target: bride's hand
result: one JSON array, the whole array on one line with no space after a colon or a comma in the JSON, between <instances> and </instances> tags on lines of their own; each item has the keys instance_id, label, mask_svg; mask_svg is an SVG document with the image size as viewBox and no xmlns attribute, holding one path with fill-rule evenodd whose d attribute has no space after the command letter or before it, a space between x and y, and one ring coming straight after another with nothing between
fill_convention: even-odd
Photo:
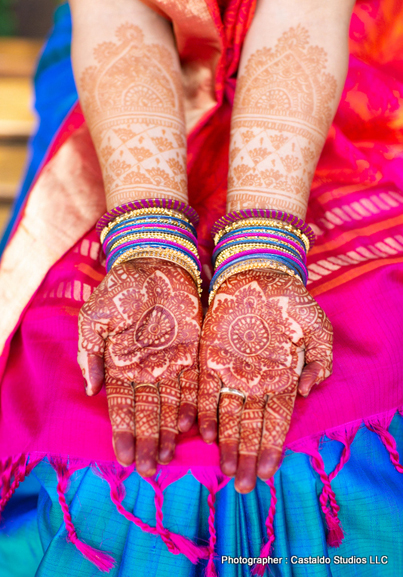
<instances>
[{"instance_id":1,"label":"bride's hand","mask_svg":"<svg viewBox=\"0 0 403 577\"><path fill-rule=\"evenodd\" d=\"M173 458L177 433L189 430L196 416L198 376L197 371L197 355L202 319L202 310L195 284L187 272L177 265L162 260L148 258L131 261L113 268L81 309L79 319L79 347L78 360L87 384L86 390L88 395L98 394L105 382L115 453L120 464L127 466L136 460L137 471L144 476L152 475L156 468L156 461L167 463Z\"/></svg>"},{"instance_id":2,"label":"bride's hand","mask_svg":"<svg viewBox=\"0 0 403 577\"><path fill-rule=\"evenodd\" d=\"M288 275L267 271L246 271L233 276L221 286L208 311L203 327L200 348L200 379L198 405L200 431L205 441L213 442L217 435L217 411L218 407L220 457L222 471L229 476L236 475L235 488L245 494L254 488L257 475L266 480L274 474L280 463L285 436L289 428L297 391L304 396L308 395L313 385L318 384L332 373L332 326L326 315L300 282ZM219 394L222 386L240 391L246 397L232 393Z\"/></svg>"}]
</instances>

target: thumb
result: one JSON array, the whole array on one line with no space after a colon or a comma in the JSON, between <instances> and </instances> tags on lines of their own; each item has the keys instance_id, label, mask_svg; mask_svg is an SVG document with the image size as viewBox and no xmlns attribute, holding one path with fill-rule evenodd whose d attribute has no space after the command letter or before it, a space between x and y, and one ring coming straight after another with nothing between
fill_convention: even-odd
<instances>
[{"instance_id":1,"label":"thumb","mask_svg":"<svg viewBox=\"0 0 403 577\"><path fill-rule=\"evenodd\" d=\"M333 329L331 323L321 308L320 313L317 323L308 330L305 339L305 360L306 364L303 370L299 381L298 392L302 395L306 397L309 393L314 385L318 384L328 377L332 372L333 350Z\"/></svg>"},{"instance_id":2,"label":"thumb","mask_svg":"<svg viewBox=\"0 0 403 577\"><path fill-rule=\"evenodd\" d=\"M86 393L90 396L98 394L103 385L104 379L104 358L105 342L103 333L105 328L92 320L80 311L78 322L79 330L78 354L77 359L86 383Z\"/></svg>"},{"instance_id":3,"label":"thumb","mask_svg":"<svg viewBox=\"0 0 403 577\"><path fill-rule=\"evenodd\" d=\"M302 396L307 397L309 394L313 386L319 382L319 376L322 369L322 364L318 361L313 361L305 366L301 374L298 387L298 391Z\"/></svg>"}]
</instances>

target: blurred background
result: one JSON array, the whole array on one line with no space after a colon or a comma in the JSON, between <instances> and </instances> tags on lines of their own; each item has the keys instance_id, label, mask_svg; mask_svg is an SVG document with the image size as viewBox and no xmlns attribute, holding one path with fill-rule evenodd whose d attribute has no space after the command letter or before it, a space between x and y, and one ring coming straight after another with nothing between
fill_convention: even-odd
<instances>
[{"instance_id":1,"label":"blurred background","mask_svg":"<svg viewBox=\"0 0 403 577\"><path fill-rule=\"evenodd\" d=\"M37 60L46 37L52 26L54 11L58 4L57 0L0 0L0 237L8 219L13 201L18 191L25 172L28 150L28 139L35 129L36 122L33 110L33 97L32 80Z\"/></svg>"}]
</instances>

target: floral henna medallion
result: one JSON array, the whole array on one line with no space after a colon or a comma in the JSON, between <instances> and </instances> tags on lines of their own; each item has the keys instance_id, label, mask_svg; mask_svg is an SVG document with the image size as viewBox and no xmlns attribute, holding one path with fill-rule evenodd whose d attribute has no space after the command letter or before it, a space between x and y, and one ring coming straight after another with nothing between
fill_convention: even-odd
<instances>
[{"instance_id":1,"label":"floral henna medallion","mask_svg":"<svg viewBox=\"0 0 403 577\"><path fill-rule=\"evenodd\" d=\"M324 312L301 284L288 276L267 271L246 271L233 276L221 286L207 314L203 327L200 350L200 366L201 370L199 408L200 417L214 418L221 384L245 393L246 399L242 415L234 420L234 413L239 411L239 399L226 394L221 397L219 412L220 424L219 429L220 443L232 443L240 438L240 454L256 455L261 451L270 447L280 452L290 423L300 375L304 365L315 361L314 382L318 383L332 373L332 327Z\"/></svg>"},{"instance_id":2,"label":"floral henna medallion","mask_svg":"<svg viewBox=\"0 0 403 577\"><path fill-rule=\"evenodd\" d=\"M177 420L180 402L196 405L197 385L197 353L201 328L202 310L195 284L186 271L174 264L156 259L138 259L113 268L81 309L79 320L79 360L85 376L90 382L94 375L99 380L100 370L104 368L110 418L115 440L117 435L123 432L134 434L134 425L139 438L158 439L159 430L169 431L173 434L178 432ZM153 386L136 388L135 384L159 384L159 396ZM182 372L182 376L183 394L180 387L180 376Z\"/></svg>"},{"instance_id":3,"label":"floral henna medallion","mask_svg":"<svg viewBox=\"0 0 403 577\"><path fill-rule=\"evenodd\" d=\"M169 197L187 202L186 146L182 86L179 69L170 50L163 45L146 43L141 29L129 22L120 26L115 32L116 42L102 42L94 51L95 65L84 70L79 85L83 107L100 160L106 189L115 206L133 199L133 191L138 190L139 198Z\"/></svg>"},{"instance_id":4,"label":"floral henna medallion","mask_svg":"<svg viewBox=\"0 0 403 577\"><path fill-rule=\"evenodd\" d=\"M310 45L308 31L300 25L284 33L273 48L262 48L252 55L238 81L232 121L228 186L228 211L257 206L267 206L268 198L272 208L280 209L304 217L306 205L314 172L332 117L332 107L336 92L336 79L326 71L326 52L319 47Z\"/></svg>"}]
</instances>

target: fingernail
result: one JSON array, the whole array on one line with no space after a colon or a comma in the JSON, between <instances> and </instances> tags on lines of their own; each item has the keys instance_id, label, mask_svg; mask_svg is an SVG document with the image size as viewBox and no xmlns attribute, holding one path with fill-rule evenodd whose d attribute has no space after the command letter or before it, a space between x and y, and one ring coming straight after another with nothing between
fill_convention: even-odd
<instances>
[{"instance_id":1,"label":"fingernail","mask_svg":"<svg viewBox=\"0 0 403 577\"><path fill-rule=\"evenodd\" d=\"M134 439L133 434L127 432L123 432L117 434L114 440L115 452L120 464L124 466L128 466L132 464L134 460Z\"/></svg>"}]
</instances>

